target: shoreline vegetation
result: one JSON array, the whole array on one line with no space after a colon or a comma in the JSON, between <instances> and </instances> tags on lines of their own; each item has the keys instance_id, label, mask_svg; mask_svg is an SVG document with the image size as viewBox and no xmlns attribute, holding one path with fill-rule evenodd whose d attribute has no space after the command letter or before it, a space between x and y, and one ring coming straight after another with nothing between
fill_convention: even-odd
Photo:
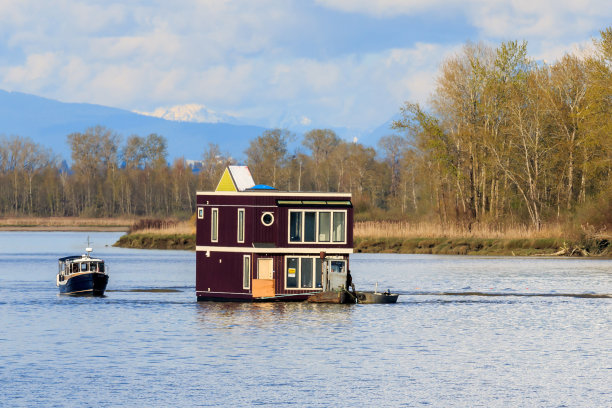
<instances>
[{"instance_id":1,"label":"shoreline vegetation","mask_svg":"<svg viewBox=\"0 0 612 408\"><path fill-rule=\"evenodd\" d=\"M579 235L567 233L560 225L550 225L534 231L524 226L515 226L497 229L487 225L474 225L469 228L464 228L454 225L445 226L428 223L417 223L382 221L355 222L354 233L354 252L359 253L398 253L497 256L612 256L610 245L611 236L585 228Z\"/></svg>"},{"instance_id":2,"label":"shoreline vegetation","mask_svg":"<svg viewBox=\"0 0 612 408\"><path fill-rule=\"evenodd\" d=\"M108 231L112 232L129 231L131 226L137 221L135 218L108 218L64 217L0 217L0 231Z\"/></svg>"},{"instance_id":3,"label":"shoreline vegetation","mask_svg":"<svg viewBox=\"0 0 612 408\"><path fill-rule=\"evenodd\" d=\"M441 226L436 224L383 221L361 221L354 224L354 252L359 253L403 253L426 254L479 255L512 256L612 256L611 235L592 231L584 227L581 234L569 234L559 225L545 227L538 231L533 231L526 227L519 226L502 229L494 229L487 226L473 227L469 230L455 226ZM184 221L143 219L132 225L127 234L122 236L115 245L121 247L153 249L174 249L195 250L195 220Z\"/></svg>"},{"instance_id":4,"label":"shoreline vegetation","mask_svg":"<svg viewBox=\"0 0 612 408\"><path fill-rule=\"evenodd\" d=\"M416 223L385 221L360 221L355 223L354 232L354 253L447 254L452 255L503 256L579 256L612 257L612 234L592 231L584 227L581 234L567 234L560 225L543 227L539 232L521 226L496 229L486 226L478 226L467 229L456 226L443 226L430 223ZM171 219L95 218L63 217L2 217L0 221L0 231L126 231L113 246L128 248L195 250L195 232L194 219L182 221Z\"/></svg>"}]
</instances>

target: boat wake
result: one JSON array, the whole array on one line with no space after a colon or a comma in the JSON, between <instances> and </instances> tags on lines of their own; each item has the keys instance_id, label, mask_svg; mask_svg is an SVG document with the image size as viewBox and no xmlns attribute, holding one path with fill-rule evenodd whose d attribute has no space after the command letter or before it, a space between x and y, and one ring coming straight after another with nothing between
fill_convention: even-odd
<instances>
[{"instance_id":1,"label":"boat wake","mask_svg":"<svg viewBox=\"0 0 612 408\"><path fill-rule=\"evenodd\" d=\"M407 292L398 291L398 293L402 295L421 296L446 296L469 297L475 296L486 297L561 297L584 298L612 298L612 294L582 293L541 293L533 292L535 293L503 292L490 292L468 291L405 291Z\"/></svg>"},{"instance_id":2,"label":"boat wake","mask_svg":"<svg viewBox=\"0 0 612 408\"><path fill-rule=\"evenodd\" d=\"M134 288L132 289L123 289L107 290L106 292L122 292L143 293L174 293L183 292L183 290L176 289L172 288Z\"/></svg>"}]
</instances>

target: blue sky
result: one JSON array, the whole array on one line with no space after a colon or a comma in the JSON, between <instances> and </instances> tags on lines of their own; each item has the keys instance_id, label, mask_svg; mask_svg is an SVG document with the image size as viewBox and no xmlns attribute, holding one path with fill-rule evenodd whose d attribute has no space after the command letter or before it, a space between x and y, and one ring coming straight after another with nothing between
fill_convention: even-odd
<instances>
[{"instance_id":1,"label":"blue sky","mask_svg":"<svg viewBox=\"0 0 612 408\"><path fill-rule=\"evenodd\" d=\"M440 62L457 52L466 41L482 41L495 46L505 40L527 40L531 57L552 62L567 52L574 52L588 46L599 31L612 23L612 1L526 0L505 1L487 0L418 1L408 0L282 0L236 1L208 0L146 1L63 1L0 0L0 89L29 93L67 102L88 102L159 115L171 113L175 119L214 121L232 116L245 123L267 126L343 127L363 132L378 127L398 111L401 104L408 100L426 104L433 87Z\"/></svg>"}]
</instances>

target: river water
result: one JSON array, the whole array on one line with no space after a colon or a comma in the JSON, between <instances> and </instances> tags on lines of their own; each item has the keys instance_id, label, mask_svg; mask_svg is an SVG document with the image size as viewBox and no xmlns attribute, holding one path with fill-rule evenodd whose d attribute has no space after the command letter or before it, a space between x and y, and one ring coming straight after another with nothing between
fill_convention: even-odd
<instances>
[{"instance_id":1,"label":"river water","mask_svg":"<svg viewBox=\"0 0 612 408\"><path fill-rule=\"evenodd\" d=\"M387 289L402 293L396 305L328 305L297 303L255 304L195 302L195 259L194 252L121 249L111 247L120 233L44 232L0 232L0 407L57 406L289 406L330 407L334 406L537 407L612 407L612 260L357 254L351 257L351 271L358 290ZM94 254L106 260L110 279L105 298L59 297L55 282L58 257L83 253L88 234L93 242Z\"/></svg>"}]
</instances>

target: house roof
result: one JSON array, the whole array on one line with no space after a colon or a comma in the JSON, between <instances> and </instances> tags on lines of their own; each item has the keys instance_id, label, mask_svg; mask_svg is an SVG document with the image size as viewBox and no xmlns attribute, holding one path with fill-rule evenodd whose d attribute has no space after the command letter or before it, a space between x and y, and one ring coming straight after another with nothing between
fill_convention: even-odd
<instances>
[{"instance_id":1,"label":"house roof","mask_svg":"<svg viewBox=\"0 0 612 408\"><path fill-rule=\"evenodd\" d=\"M228 166L225 170L219 182L215 191L225 191L242 192L255 186L255 183L248 167L249 166Z\"/></svg>"}]
</instances>

